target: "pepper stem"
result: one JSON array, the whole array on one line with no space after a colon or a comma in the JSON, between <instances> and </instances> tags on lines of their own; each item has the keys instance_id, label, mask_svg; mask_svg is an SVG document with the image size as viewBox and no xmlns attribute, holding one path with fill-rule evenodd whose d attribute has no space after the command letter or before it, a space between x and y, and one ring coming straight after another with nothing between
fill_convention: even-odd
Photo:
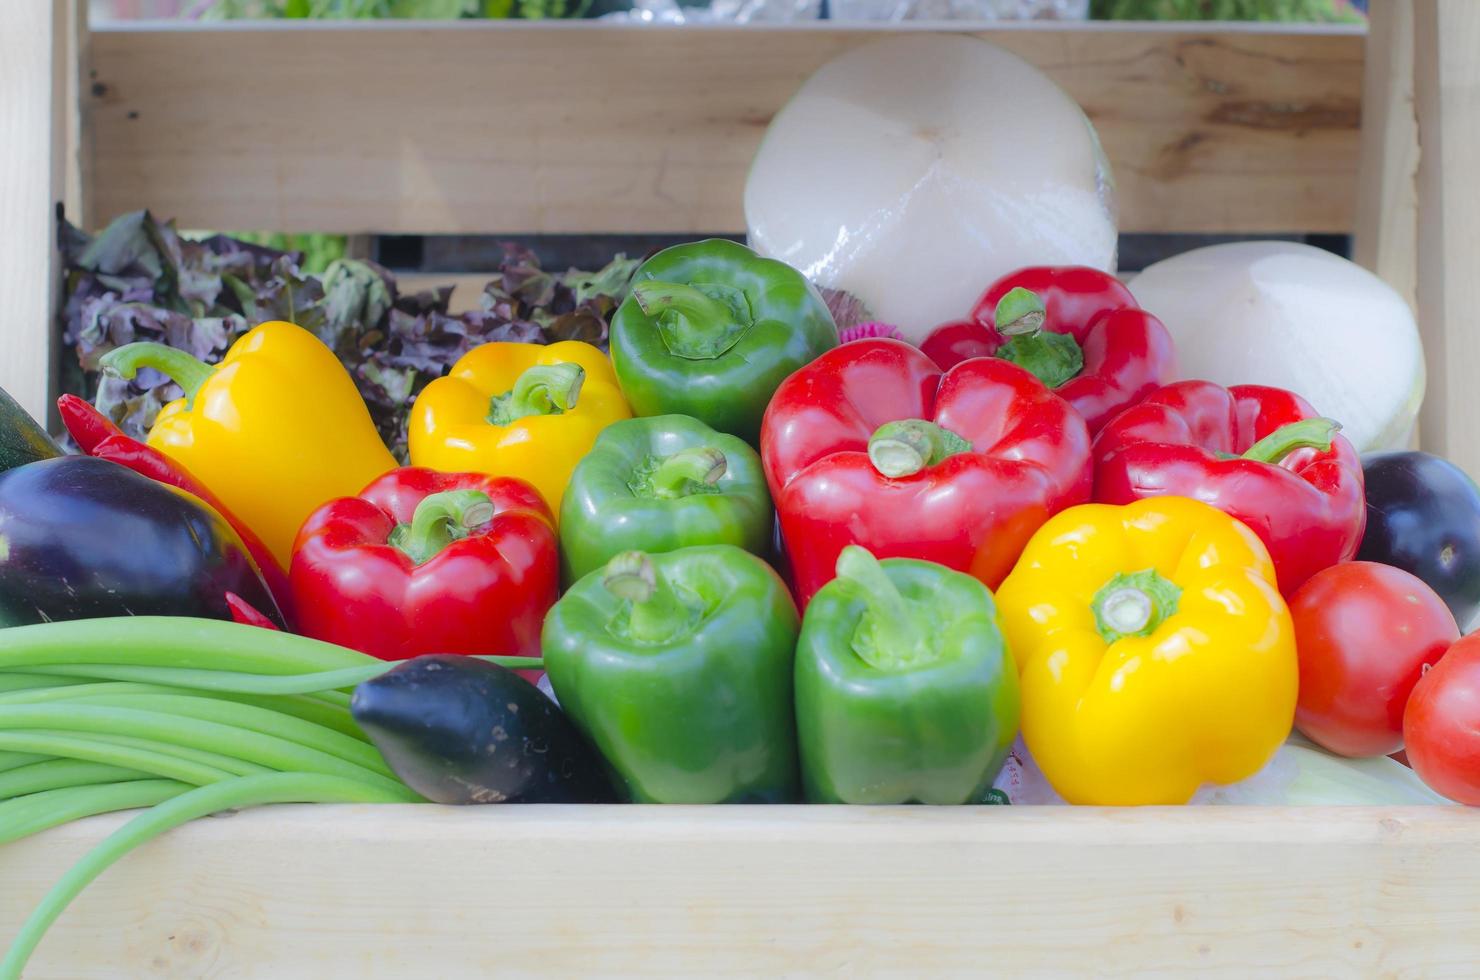
<instances>
[{"instance_id":1,"label":"pepper stem","mask_svg":"<svg viewBox=\"0 0 1480 980\"><path fill-rule=\"evenodd\" d=\"M164 374L181 387L188 407L193 409L194 401L201 387L215 373L216 369L186 352L157 342L134 342L115 349L100 358L99 365L106 372L131 381L141 368L151 368Z\"/></svg>"},{"instance_id":2,"label":"pepper stem","mask_svg":"<svg viewBox=\"0 0 1480 980\"><path fill-rule=\"evenodd\" d=\"M688 625L691 611L682 603L673 589L657 572L649 556L640 551L628 551L614 556L604 568L602 585L613 595L630 603L626 632L632 639L645 644L662 644L674 638Z\"/></svg>"},{"instance_id":3,"label":"pepper stem","mask_svg":"<svg viewBox=\"0 0 1480 980\"><path fill-rule=\"evenodd\" d=\"M953 455L972 450L972 444L958 435L932 422L922 419L906 419L883 424L873 433L868 444L868 454L875 468L886 477L899 478L910 476Z\"/></svg>"},{"instance_id":4,"label":"pepper stem","mask_svg":"<svg viewBox=\"0 0 1480 980\"><path fill-rule=\"evenodd\" d=\"M663 499L672 499L689 495L693 484L698 483L712 486L722 478L727 470L727 460L725 454L719 449L707 446L683 450L665 457L652 473L651 482L654 496Z\"/></svg>"},{"instance_id":5,"label":"pepper stem","mask_svg":"<svg viewBox=\"0 0 1480 980\"><path fill-rule=\"evenodd\" d=\"M1007 292L999 301L994 312L994 325L998 333L1007 337L1036 334L1042 329L1046 314L1045 306L1038 294L1023 287L1015 287Z\"/></svg>"},{"instance_id":6,"label":"pepper stem","mask_svg":"<svg viewBox=\"0 0 1480 980\"><path fill-rule=\"evenodd\" d=\"M646 279L634 285L630 292L643 313L655 320L665 345L672 355L691 360L706 360L716 358L729 350L752 324L752 315L744 292L734 287L711 283L688 284Z\"/></svg>"},{"instance_id":7,"label":"pepper stem","mask_svg":"<svg viewBox=\"0 0 1480 980\"><path fill-rule=\"evenodd\" d=\"M921 628L914 610L873 554L861 546L850 545L841 550L835 567L838 580L847 584L850 594L866 606L852 638L852 649L860 658L876 669L889 670L908 666L923 657L928 639L926 631Z\"/></svg>"},{"instance_id":8,"label":"pepper stem","mask_svg":"<svg viewBox=\"0 0 1480 980\"><path fill-rule=\"evenodd\" d=\"M1255 443L1242 454L1242 458L1269 463L1280 463L1289 453L1302 448L1314 448L1324 452L1330 450L1334 436L1342 427L1337 421L1328 418L1318 417L1287 424L1278 428Z\"/></svg>"},{"instance_id":9,"label":"pepper stem","mask_svg":"<svg viewBox=\"0 0 1480 980\"><path fill-rule=\"evenodd\" d=\"M1151 634L1177 610L1182 589L1153 569L1146 569L1138 572L1118 574L1095 595L1091 607L1099 634L1109 644L1126 637L1143 637Z\"/></svg>"},{"instance_id":10,"label":"pepper stem","mask_svg":"<svg viewBox=\"0 0 1480 980\"><path fill-rule=\"evenodd\" d=\"M511 390L492 399L488 421L495 425L508 425L520 419L537 415L558 415L575 407L585 378L584 368L574 363L552 364L537 364L525 370L519 377Z\"/></svg>"},{"instance_id":11,"label":"pepper stem","mask_svg":"<svg viewBox=\"0 0 1480 980\"><path fill-rule=\"evenodd\" d=\"M468 536L468 530L488 522L494 515L494 507L488 495L481 491L468 489L445 491L428 495L417 504L410 523L399 525L392 531L388 543L410 557L415 564L421 565L433 558L452 542Z\"/></svg>"}]
</instances>

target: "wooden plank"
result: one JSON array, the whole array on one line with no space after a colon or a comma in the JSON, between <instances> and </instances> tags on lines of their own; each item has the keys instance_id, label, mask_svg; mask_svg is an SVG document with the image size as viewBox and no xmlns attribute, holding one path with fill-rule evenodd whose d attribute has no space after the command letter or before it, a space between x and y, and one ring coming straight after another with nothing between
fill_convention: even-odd
<instances>
[{"instance_id":1,"label":"wooden plank","mask_svg":"<svg viewBox=\"0 0 1480 980\"><path fill-rule=\"evenodd\" d=\"M1411 0L1390 0L1371 7L1363 84L1361 146L1353 253L1354 260L1383 278L1413 307L1416 302L1417 199L1416 182L1419 154L1417 122L1414 110L1414 68L1413 5Z\"/></svg>"},{"instance_id":2,"label":"wooden plank","mask_svg":"<svg viewBox=\"0 0 1480 980\"><path fill-rule=\"evenodd\" d=\"M1415 0L1415 88L1419 139L1422 150L1418 172L1417 315L1425 347L1429 382L1420 420L1424 449L1448 456L1473 476L1480 476L1480 367L1480 209L1474 178L1480 173L1480 5L1470 0Z\"/></svg>"},{"instance_id":3,"label":"wooden plank","mask_svg":"<svg viewBox=\"0 0 1480 980\"><path fill-rule=\"evenodd\" d=\"M65 191L66 114L65 95L70 0L6 0L0 3L0 292L0 385L39 420L49 418L55 373L54 311L59 292L60 265L57 256L55 213Z\"/></svg>"},{"instance_id":4,"label":"wooden plank","mask_svg":"<svg viewBox=\"0 0 1480 980\"><path fill-rule=\"evenodd\" d=\"M252 811L187 826L143 847L96 881L56 925L34 960L33 980L144 976L328 977L965 975L1126 974L1248 976L1467 975L1480 957L1480 932L1473 928L1480 892L1480 822L1461 808L1161 808L1109 810L1057 808L631 807L318 807ZM8 936L64 868L119 822L97 818L0 849L0 936Z\"/></svg>"},{"instance_id":5,"label":"wooden plank","mask_svg":"<svg viewBox=\"0 0 1480 980\"><path fill-rule=\"evenodd\" d=\"M97 219L146 205L191 227L403 233L732 232L742 231L741 191L749 161L771 117L812 71L838 53L885 35L880 28L830 26L666 28L589 23L465 22L453 26L377 24L100 30L92 36L96 81L86 107L95 135ZM1135 25L1131 28L1073 25L1052 29L996 29L982 33L1043 68L1083 105L1098 127L1118 180L1124 231L1347 231L1353 223L1363 38L1350 28L1273 31L1235 25Z\"/></svg>"},{"instance_id":6,"label":"wooden plank","mask_svg":"<svg viewBox=\"0 0 1480 980\"><path fill-rule=\"evenodd\" d=\"M398 274L396 278L398 290L403 295L447 285L454 287L448 308L454 312L459 312L477 307L485 285L495 277L495 273L490 271L481 273L410 273Z\"/></svg>"}]
</instances>

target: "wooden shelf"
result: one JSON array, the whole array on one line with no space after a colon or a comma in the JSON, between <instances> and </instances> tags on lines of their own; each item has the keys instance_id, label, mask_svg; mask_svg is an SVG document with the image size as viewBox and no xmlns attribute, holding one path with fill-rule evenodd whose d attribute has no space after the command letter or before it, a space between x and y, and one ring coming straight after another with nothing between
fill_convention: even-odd
<instances>
[{"instance_id":1,"label":"wooden shelf","mask_svg":"<svg viewBox=\"0 0 1480 980\"><path fill-rule=\"evenodd\" d=\"M320 23L306 29L269 25L143 27L94 31L83 121L92 142L87 186L90 224L145 205L190 227L394 233L743 232L741 194L749 163L770 119L809 74L838 53L898 31L941 29L943 25L845 25L829 22L773 27L663 27L584 22L470 22L452 24ZM1123 230L1229 232L1347 231L1354 217L1364 35L1350 28L1275 32L1262 25L1061 25L964 30L990 38L1044 69L1087 110L1114 165Z\"/></svg>"},{"instance_id":2,"label":"wooden shelf","mask_svg":"<svg viewBox=\"0 0 1480 980\"><path fill-rule=\"evenodd\" d=\"M27 975L35 980L155 976L362 977L859 975L1133 973L1151 966L1164 973L1348 975L1467 974L1480 957L1474 895L1480 875L1480 819L1460 808L1091 808L593 807L314 807L260 809L188 825L139 849L95 882L53 928ZM8 936L64 869L122 819L110 816L85 821L0 850L0 936Z\"/></svg>"}]
</instances>

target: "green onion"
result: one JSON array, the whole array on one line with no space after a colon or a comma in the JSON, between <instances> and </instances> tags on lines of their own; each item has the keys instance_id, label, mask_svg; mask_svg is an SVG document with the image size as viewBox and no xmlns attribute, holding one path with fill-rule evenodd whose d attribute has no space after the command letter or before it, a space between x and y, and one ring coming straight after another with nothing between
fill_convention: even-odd
<instances>
[{"instance_id":1,"label":"green onion","mask_svg":"<svg viewBox=\"0 0 1480 980\"><path fill-rule=\"evenodd\" d=\"M6 628L0 655L0 669L26 668L100 661L152 666L231 670L275 675L332 670L381 663L366 654L292 634L221 621L174 617L138 616L56 622ZM78 654L88 650L87 660Z\"/></svg>"},{"instance_id":2,"label":"green onion","mask_svg":"<svg viewBox=\"0 0 1480 980\"><path fill-rule=\"evenodd\" d=\"M0 803L0 846L36 833L78 819L103 813L155 805L192 789L188 784L167 780L150 779L91 786L70 787L42 792ZM260 777L234 777L240 779Z\"/></svg>"},{"instance_id":3,"label":"green onion","mask_svg":"<svg viewBox=\"0 0 1480 980\"><path fill-rule=\"evenodd\" d=\"M313 747L297 744L285 738L200 719L137 709L77 704L0 706L0 733L30 728L61 729L103 736L119 733L235 756L279 771L319 773L363 780L393 788L401 785L393 778Z\"/></svg>"},{"instance_id":4,"label":"green onion","mask_svg":"<svg viewBox=\"0 0 1480 980\"><path fill-rule=\"evenodd\" d=\"M47 757L60 757L120 766L146 772L164 778L201 785L229 778L234 773L173 755L117 743L113 740L73 735L65 731L31 730L27 731L0 731L0 749L42 752Z\"/></svg>"},{"instance_id":5,"label":"green onion","mask_svg":"<svg viewBox=\"0 0 1480 980\"><path fill-rule=\"evenodd\" d=\"M124 767L73 759L51 759L0 773L0 801L54 789L103 783L129 781L150 778L150 774Z\"/></svg>"},{"instance_id":6,"label":"green onion","mask_svg":"<svg viewBox=\"0 0 1480 980\"><path fill-rule=\"evenodd\" d=\"M351 650L289 634L215 621L164 617L124 617L7 628L0 643L0 844L85 816L151 806L112 834L63 877L27 922L0 967L0 979L17 976L47 928L81 889L132 847L186 821L224 809L279 802L425 802L394 775L350 714L351 688L396 666ZM538 667L538 658L488 658L510 667Z\"/></svg>"}]
</instances>

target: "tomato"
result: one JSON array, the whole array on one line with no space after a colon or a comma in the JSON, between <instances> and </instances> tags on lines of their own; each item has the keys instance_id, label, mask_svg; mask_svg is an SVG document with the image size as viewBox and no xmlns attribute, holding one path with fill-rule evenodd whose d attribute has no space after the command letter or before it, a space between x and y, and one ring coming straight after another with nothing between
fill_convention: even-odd
<instances>
[{"instance_id":1,"label":"tomato","mask_svg":"<svg viewBox=\"0 0 1480 980\"><path fill-rule=\"evenodd\" d=\"M1449 651L1417 684L1408 703L1403 725L1408 760L1415 771L1430 788L1451 799L1469 805L1480 805L1480 633L1474 633L1454 644Z\"/></svg>"},{"instance_id":2,"label":"tomato","mask_svg":"<svg viewBox=\"0 0 1480 980\"><path fill-rule=\"evenodd\" d=\"M1291 598L1290 608L1295 628L1300 673L1296 725L1303 734L1332 752L1353 757L1387 755L1404 748L1403 719L1406 703L1420 677L1459 638L1459 629L1446 603L1417 577L1405 571L1377 563L1357 561L1330 566L1310 578Z\"/></svg>"}]
</instances>

